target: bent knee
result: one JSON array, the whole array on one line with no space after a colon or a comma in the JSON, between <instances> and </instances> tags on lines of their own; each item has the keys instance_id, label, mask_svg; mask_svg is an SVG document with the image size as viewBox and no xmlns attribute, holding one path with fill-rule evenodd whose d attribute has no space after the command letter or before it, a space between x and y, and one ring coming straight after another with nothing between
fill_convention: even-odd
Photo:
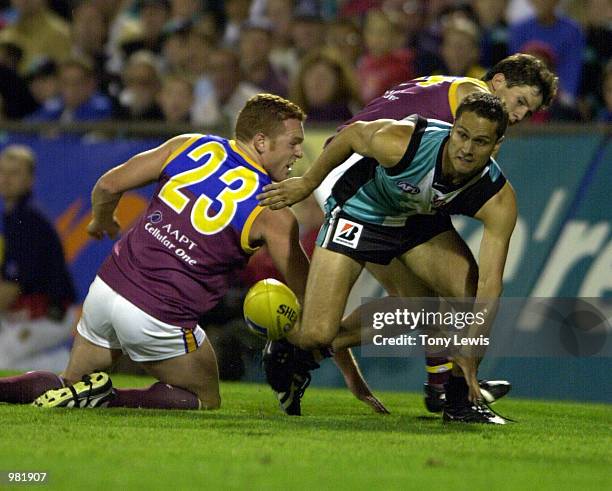
<instances>
[{"instance_id":1,"label":"bent knee","mask_svg":"<svg viewBox=\"0 0 612 491\"><path fill-rule=\"evenodd\" d=\"M308 350L322 348L326 347L331 345L333 341L336 336L336 333L328 331L312 331L307 333L301 338L300 342L300 346L304 349Z\"/></svg>"}]
</instances>

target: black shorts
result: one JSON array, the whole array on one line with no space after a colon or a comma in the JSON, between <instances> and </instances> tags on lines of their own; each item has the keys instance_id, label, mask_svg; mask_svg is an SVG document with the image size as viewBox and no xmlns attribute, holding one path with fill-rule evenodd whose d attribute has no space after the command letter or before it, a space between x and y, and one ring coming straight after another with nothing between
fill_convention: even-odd
<instances>
[{"instance_id":1,"label":"black shorts","mask_svg":"<svg viewBox=\"0 0 612 491\"><path fill-rule=\"evenodd\" d=\"M441 214L429 215L415 215L408 218L404 226L400 227L393 227L374 224L356 219L344 212L340 208L336 208L326 218L317 238L317 245L328 250L343 254L361 262L368 262L385 265L390 263L392 259L446 231L454 229L449 216Z\"/></svg>"}]
</instances>

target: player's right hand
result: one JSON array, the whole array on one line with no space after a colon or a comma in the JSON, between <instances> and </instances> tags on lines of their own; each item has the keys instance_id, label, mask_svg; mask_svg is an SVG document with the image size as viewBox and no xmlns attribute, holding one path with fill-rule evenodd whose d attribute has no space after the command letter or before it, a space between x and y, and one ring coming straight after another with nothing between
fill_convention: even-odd
<instances>
[{"instance_id":1,"label":"player's right hand","mask_svg":"<svg viewBox=\"0 0 612 491\"><path fill-rule=\"evenodd\" d=\"M102 240L106 234L110 239L115 239L118 235L120 230L120 226L118 222L114 216L111 221L103 223L94 218L90 222L87 227L87 233L92 237L98 240Z\"/></svg>"},{"instance_id":2,"label":"player's right hand","mask_svg":"<svg viewBox=\"0 0 612 491\"><path fill-rule=\"evenodd\" d=\"M274 210L281 209L303 200L310 195L313 190L308 183L303 177L290 178L280 182L267 185L263 187L263 192L256 196L259 201L260 206L266 206Z\"/></svg>"}]
</instances>

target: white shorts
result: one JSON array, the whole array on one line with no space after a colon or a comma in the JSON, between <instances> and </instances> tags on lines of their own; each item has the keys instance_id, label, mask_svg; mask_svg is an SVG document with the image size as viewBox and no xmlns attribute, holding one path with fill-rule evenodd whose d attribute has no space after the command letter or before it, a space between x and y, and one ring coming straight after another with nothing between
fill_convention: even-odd
<instances>
[{"instance_id":1,"label":"white shorts","mask_svg":"<svg viewBox=\"0 0 612 491\"><path fill-rule=\"evenodd\" d=\"M93 344L109 349L120 349L133 360L138 362L163 360L183 355L195 351L205 340L206 334L199 325L192 330L165 323L144 312L113 290L97 276L91 285L84 303L82 315L77 327L78 333Z\"/></svg>"}]
</instances>

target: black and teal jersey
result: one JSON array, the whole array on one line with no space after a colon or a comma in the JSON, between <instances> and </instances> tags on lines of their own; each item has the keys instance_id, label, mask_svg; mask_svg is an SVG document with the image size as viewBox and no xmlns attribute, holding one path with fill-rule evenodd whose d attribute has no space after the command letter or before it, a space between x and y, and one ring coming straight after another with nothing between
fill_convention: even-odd
<instances>
[{"instance_id":1,"label":"black and teal jersey","mask_svg":"<svg viewBox=\"0 0 612 491\"><path fill-rule=\"evenodd\" d=\"M467 182L455 187L441 183L443 146L450 136L451 124L414 115L408 119L414 119L416 126L403 158L394 167L384 168L375 159L354 155L350 158L353 162L336 182L326 203L326 212L338 207L354 218L371 223L388 226L403 226L408 217L418 214L433 214L437 213L473 215L494 195L502 188L506 180L497 163L492 157L482 171Z\"/></svg>"}]
</instances>

